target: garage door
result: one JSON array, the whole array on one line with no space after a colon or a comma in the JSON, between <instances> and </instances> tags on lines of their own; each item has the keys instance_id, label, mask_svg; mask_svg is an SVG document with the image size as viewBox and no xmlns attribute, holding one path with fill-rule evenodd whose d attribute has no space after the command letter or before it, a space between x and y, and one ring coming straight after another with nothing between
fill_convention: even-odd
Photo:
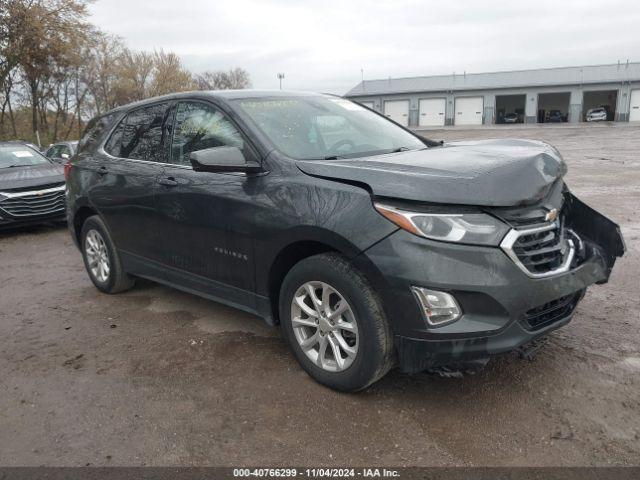
<instances>
[{"instance_id":1,"label":"garage door","mask_svg":"<svg viewBox=\"0 0 640 480\"><path fill-rule=\"evenodd\" d=\"M455 99L455 114L454 125L482 125L483 109L483 97L461 97Z\"/></svg>"},{"instance_id":2,"label":"garage door","mask_svg":"<svg viewBox=\"0 0 640 480\"><path fill-rule=\"evenodd\" d=\"M444 98L433 98L431 99L421 99L419 102L419 126L445 126L445 112L446 102Z\"/></svg>"},{"instance_id":3,"label":"garage door","mask_svg":"<svg viewBox=\"0 0 640 480\"><path fill-rule=\"evenodd\" d=\"M640 121L640 90L632 90L631 93L630 110L629 121Z\"/></svg>"},{"instance_id":4,"label":"garage door","mask_svg":"<svg viewBox=\"0 0 640 480\"><path fill-rule=\"evenodd\" d=\"M404 126L408 126L409 100L403 100L399 101L384 101L384 114L391 119L400 124Z\"/></svg>"}]
</instances>

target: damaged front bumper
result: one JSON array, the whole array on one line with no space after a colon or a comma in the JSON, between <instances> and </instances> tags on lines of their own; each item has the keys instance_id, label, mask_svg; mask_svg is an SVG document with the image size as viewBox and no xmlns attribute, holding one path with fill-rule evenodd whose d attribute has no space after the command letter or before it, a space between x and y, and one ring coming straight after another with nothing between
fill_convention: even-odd
<instances>
[{"instance_id":1,"label":"damaged front bumper","mask_svg":"<svg viewBox=\"0 0 640 480\"><path fill-rule=\"evenodd\" d=\"M501 248L464 245L432 241L400 230L367 250L357 260L362 268L373 269L372 275L384 280L379 290L394 333L400 368L406 372L416 372L437 366L459 363L513 350L568 323L589 285L607 282L617 257L622 256L626 248L618 226L566 191L562 209L563 227L571 231L574 254L567 266L551 275L531 275ZM462 315L457 321L440 327L429 326L411 291L414 285L452 294L461 307Z\"/></svg>"}]
</instances>

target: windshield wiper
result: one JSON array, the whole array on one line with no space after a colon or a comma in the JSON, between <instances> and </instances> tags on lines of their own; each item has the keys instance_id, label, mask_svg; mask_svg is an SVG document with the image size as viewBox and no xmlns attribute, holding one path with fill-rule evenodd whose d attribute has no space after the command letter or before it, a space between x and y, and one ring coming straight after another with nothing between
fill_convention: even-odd
<instances>
[{"instance_id":1,"label":"windshield wiper","mask_svg":"<svg viewBox=\"0 0 640 480\"><path fill-rule=\"evenodd\" d=\"M1 167L4 168L15 168L27 166L28 165L11 164L13 165L9 165L5 167Z\"/></svg>"},{"instance_id":2,"label":"windshield wiper","mask_svg":"<svg viewBox=\"0 0 640 480\"><path fill-rule=\"evenodd\" d=\"M323 157L323 160L334 160L343 159L344 157L336 155L329 155L331 156L327 156Z\"/></svg>"}]
</instances>

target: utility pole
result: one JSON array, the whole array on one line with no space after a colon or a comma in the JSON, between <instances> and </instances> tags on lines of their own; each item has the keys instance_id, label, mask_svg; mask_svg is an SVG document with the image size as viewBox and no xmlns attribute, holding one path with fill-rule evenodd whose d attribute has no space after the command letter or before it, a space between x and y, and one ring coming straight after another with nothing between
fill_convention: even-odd
<instances>
[{"instance_id":1,"label":"utility pole","mask_svg":"<svg viewBox=\"0 0 640 480\"><path fill-rule=\"evenodd\" d=\"M281 91L282 89L282 81L285 77L285 74L283 73L279 73L278 72L277 77L279 80L279 87Z\"/></svg>"}]
</instances>

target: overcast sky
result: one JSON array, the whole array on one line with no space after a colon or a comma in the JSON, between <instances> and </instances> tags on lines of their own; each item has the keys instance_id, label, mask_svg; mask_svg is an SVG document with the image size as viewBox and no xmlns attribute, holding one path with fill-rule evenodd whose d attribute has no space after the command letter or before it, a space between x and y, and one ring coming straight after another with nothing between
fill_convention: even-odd
<instances>
[{"instance_id":1,"label":"overcast sky","mask_svg":"<svg viewBox=\"0 0 640 480\"><path fill-rule=\"evenodd\" d=\"M192 71L228 69L237 66L249 70L254 88L278 88L277 72L285 72L284 88L329 92L342 94L360 81L362 68L365 79L504 70L606 63L640 59L640 2L636 0L523 0L499 1L329 0L319 1L269 0L97 0L91 8L93 22L104 30L122 37L130 48L147 50L162 49L177 52Z\"/></svg>"}]
</instances>

